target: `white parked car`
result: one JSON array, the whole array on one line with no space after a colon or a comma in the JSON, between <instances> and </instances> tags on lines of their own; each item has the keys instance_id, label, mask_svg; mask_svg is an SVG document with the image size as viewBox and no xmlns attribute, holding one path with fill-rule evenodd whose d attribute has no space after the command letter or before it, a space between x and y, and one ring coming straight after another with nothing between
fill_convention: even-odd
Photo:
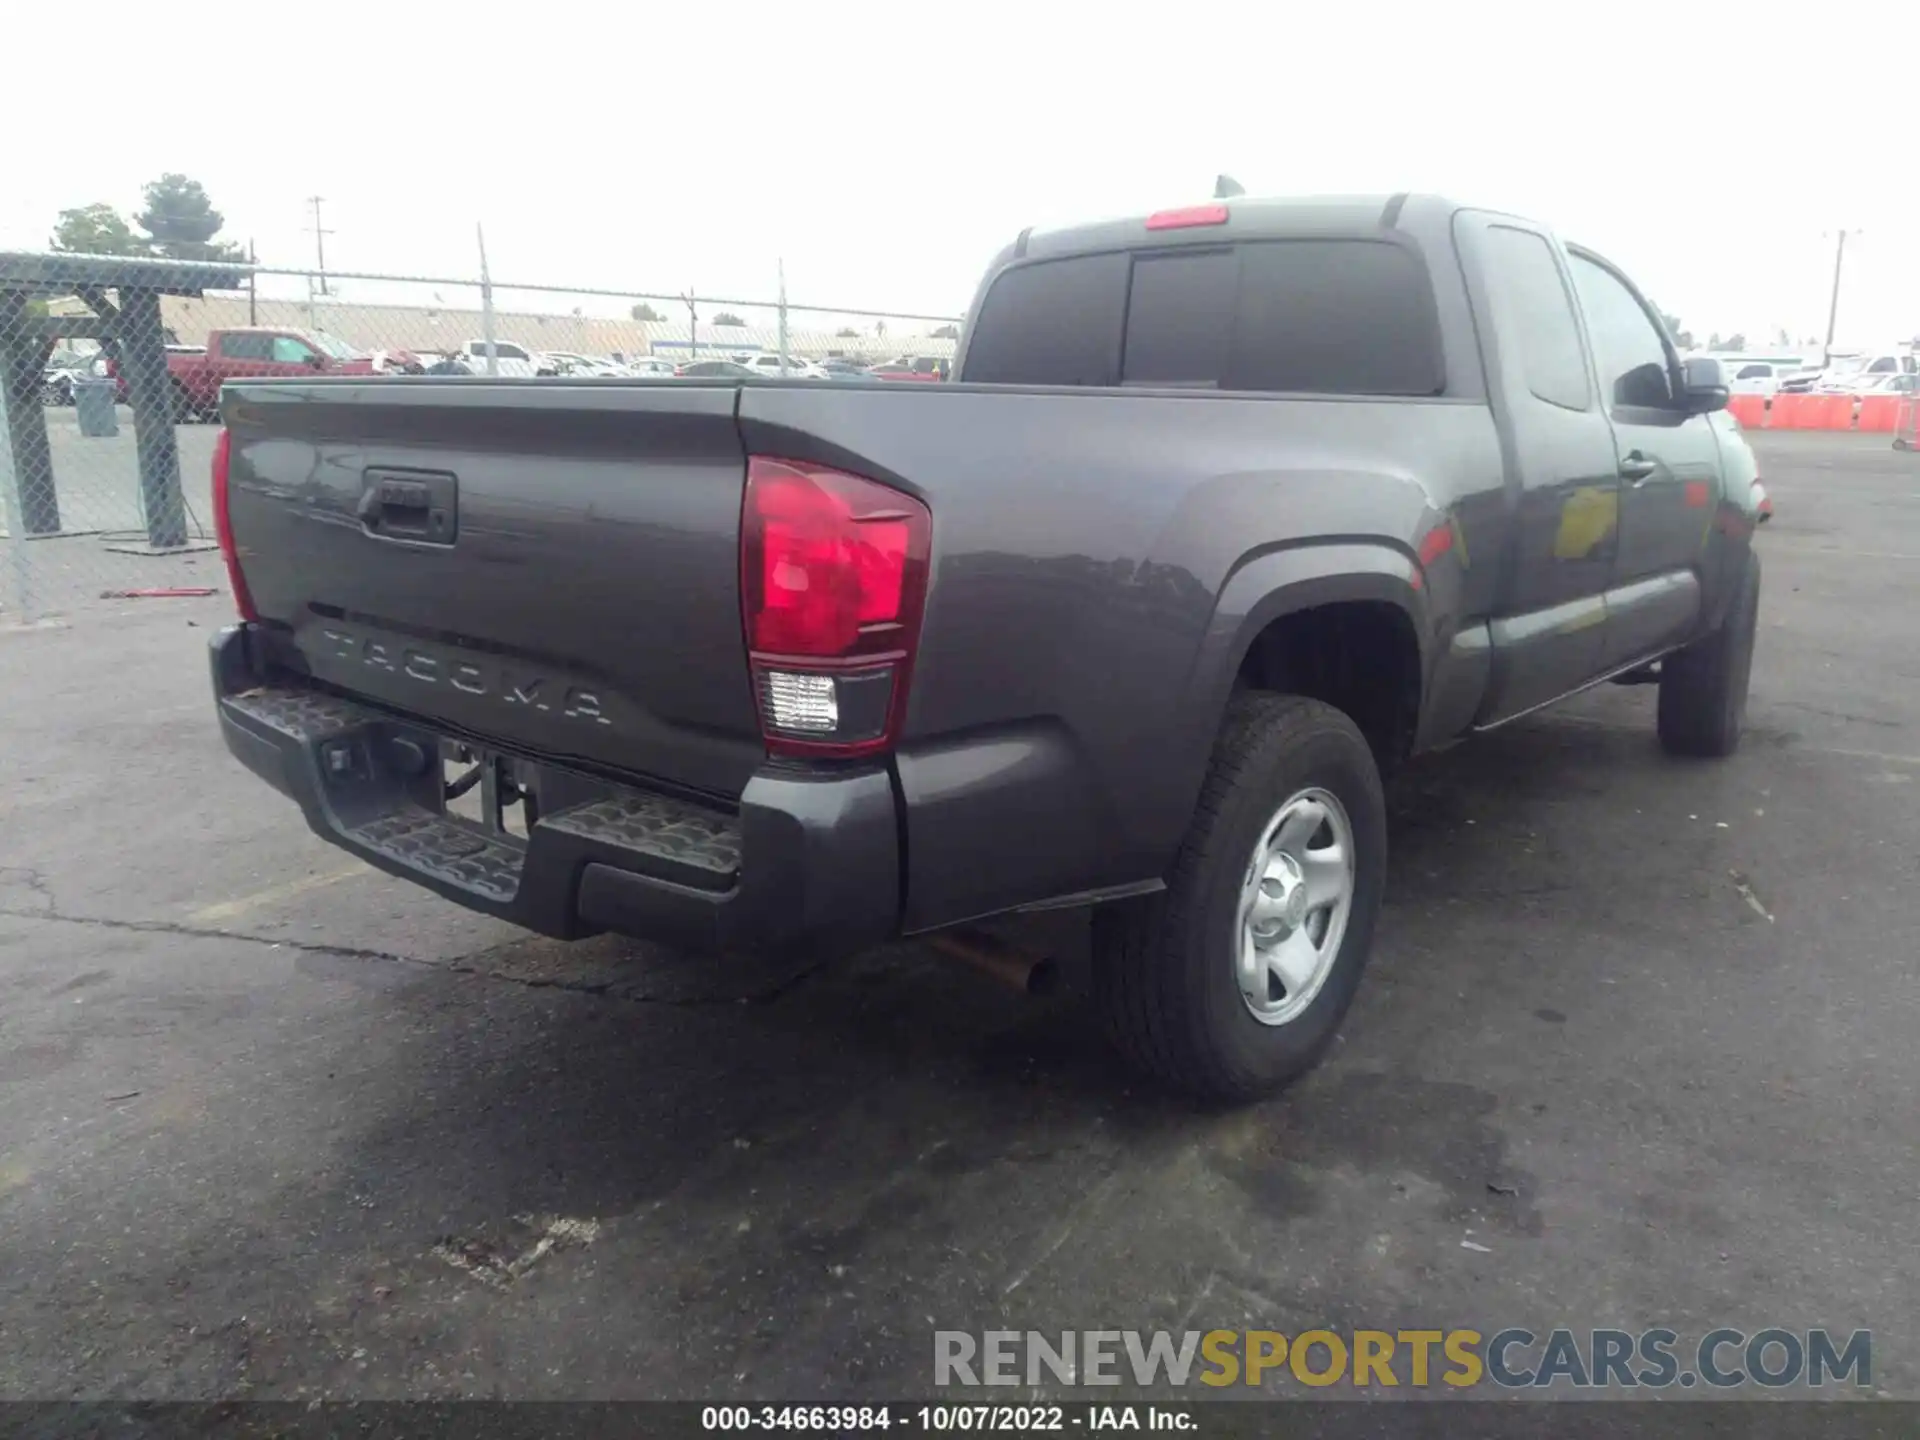
<instances>
[{"instance_id":1,"label":"white parked car","mask_svg":"<svg viewBox=\"0 0 1920 1440\"><path fill-rule=\"evenodd\" d=\"M1898 373L1882 373L1857 377L1851 393L1862 396L1891 394L1903 396L1912 395L1920 385L1920 375L1902 372Z\"/></svg>"},{"instance_id":2,"label":"white parked car","mask_svg":"<svg viewBox=\"0 0 1920 1440\"><path fill-rule=\"evenodd\" d=\"M784 374L787 378L829 379L827 372L816 363L789 355L783 368L779 355L763 353L737 357L739 361L758 373L778 378Z\"/></svg>"},{"instance_id":3,"label":"white parked car","mask_svg":"<svg viewBox=\"0 0 1920 1440\"><path fill-rule=\"evenodd\" d=\"M1819 378L1818 366L1810 366L1798 359L1763 359L1741 360L1735 357L1721 356L1721 361L1731 393L1772 395L1783 390L1810 389Z\"/></svg>"},{"instance_id":4,"label":"white parked car","mask_svg":"<svg viewBox=\"0 0 1920 1440\"><path fill-rule=\"evenodd\" d=\"M629 376L633 373L627 366L608 357L586 355L572 352L549 351L544 354L555 363L559 373L580 376Z\"/></svg>"},{"instance_id":5,"label":"white parked car","mask_svg":"<svg viewBox=\"0 0 1920 1440\"><path fill-rule=\"evenodd\" d=\"M674 362L663 357L650 355L633 357L625 363L630 374L641 377L670 377L677 374L677 367Z\"/></svg>"},{"instance_id":6,"label":"white parked car","mask_svg":"<svg viewBox=\"0 0 1920 1440\"><path fill-rule=\"evenodd\" d=\"M1881 353L1838 359L1822 376L1813 388L1819 393L1864 393L1883 378L1920 374L1920 363L1911 351Z\"/></svg>"},{"instance_id":7,"label":"white parked car","mask_svg":"<svg viewBox=\"0 0 1920 1440\"><path fill-rule=\"evenodd\" d=\"M488 342L483 339L472 339L465 344L464 353L475 374L514 378L526 378L541 374L556 374L559 367L542 352L533 352L515 342L497 339L492 342L495 365L489 370L487 352Z\"/></svg>"}]
</instances>

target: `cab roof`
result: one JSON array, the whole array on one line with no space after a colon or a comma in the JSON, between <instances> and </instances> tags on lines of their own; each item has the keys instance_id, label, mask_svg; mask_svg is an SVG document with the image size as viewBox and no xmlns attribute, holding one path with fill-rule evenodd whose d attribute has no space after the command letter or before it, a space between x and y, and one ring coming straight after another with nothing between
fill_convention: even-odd
<instances>
[{"instance_id":1,"label":"cab roof","mask_svg":"<svg viewBox=\"0 0 1920 1440\"><path fill-rule=\"evenodd\" d=\"M1394 194L1302 197L1236 197L1212 200L1136 216L1024 232L1011 248L1010 259L1060 256L1152 244L1217 243L1229 236L1236 240L1343 235L1446 222L1463 206L1438 195L1403 193Z\"/></svg>"}]
</instances>

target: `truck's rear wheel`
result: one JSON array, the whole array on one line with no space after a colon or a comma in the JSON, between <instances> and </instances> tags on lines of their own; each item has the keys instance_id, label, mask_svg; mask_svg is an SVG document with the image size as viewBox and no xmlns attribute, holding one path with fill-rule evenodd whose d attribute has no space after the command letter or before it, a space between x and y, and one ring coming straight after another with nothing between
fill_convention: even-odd
<instances>
[{"instance_id":1,"label":"truck's rear wheel","mask_svg":"<svg viewBox=\"0 0 1920 1440\"><path fill-rule=\"evenodd\" d=\"M170 403L173 423L177 425L192 424L198 417L197 410L186 388L178 380L170 381Z\"/></svg>"},{"instance_id":2,"label":"truck's rear wheel","mask_svg":"<svg viewBox=\"0 0 1920 1440\"><path fill-rule=\"evenodd\" d=\"M1381 783L1370 748L1352 720L1330 706L1302 697L1249 693L1236 699L1220 736L1195 815L1163 893L1104 908L1095 915L1095 982L1104 1017L1115 1043L1136 1064L1175 1089L1207 1100L1245 1100L1274 1092L1310 1069L1330 1042L1356 990L1368 954L1384 886L1386 827Z\"/></svg>"},{"instance_id":3,"label":"truck's rear wheel","mask_svg":"<svg viewBox=\"0 0 1920 1440\"><path fill-rule=\"evenodd\" d=\"M1656 726L1663 747L1672 754L1716 758L1732 755L1742 735L1756 633L1761 579L1760 556L1750 552L1737 591L1721 625L1714 632L1661 662Z\"/></svg>"}]
</instances>

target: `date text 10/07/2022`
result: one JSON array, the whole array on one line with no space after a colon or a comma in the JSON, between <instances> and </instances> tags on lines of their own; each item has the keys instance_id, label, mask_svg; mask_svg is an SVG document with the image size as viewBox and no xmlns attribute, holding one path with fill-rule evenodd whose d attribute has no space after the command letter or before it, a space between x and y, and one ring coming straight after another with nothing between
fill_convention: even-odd
<instances>
[{"instance_id":1,"label":"date text 10/07/2022","mask_svg":"<svg viewBox=\"0 0 1920 1440\"><path fill-rule=\"evenodd\" d=\"M903 1429L935 1432L1092 1431L1121 1430L1192 1431L1198 1422L1189 1410L1142 1404L1080 1405L961 1405L884 1406L707 1406L700 1413L703 1431L825 1430L834 1432Z\"/></svg>"}]
</instances>

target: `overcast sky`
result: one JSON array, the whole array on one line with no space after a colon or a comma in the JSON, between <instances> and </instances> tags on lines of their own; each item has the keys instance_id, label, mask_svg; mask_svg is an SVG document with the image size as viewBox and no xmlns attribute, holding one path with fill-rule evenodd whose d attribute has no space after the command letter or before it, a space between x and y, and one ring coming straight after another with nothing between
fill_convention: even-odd
<instances>
[{"instance_id":1,"label":"overcast sky","mask_svg":"<svg viewBox=\"0 0 1920 1440\"><path fill-rule=\"evenodd\" d=\"M1140 212L1205 196L1219 170L1261 194L1435 191L1536 216L1609 255L1696 332L1823 334L1835 229L1863 230L1849 246L1840 340L1879 344L1920 332L1920 161L1904 138L1917 35L1897 9L1612 4L1223 6L834 0L830 3L427 4L420 0L217 7L94 0L83 8L19 4L8 17L0 247L44 248L59 209L101 200L134 210L142 183L169 169L201 179L227 217L226 238L255 239L262 261L304 264L313 254L305 196L324 195L330 269L471 275L474 221L483 221L497 279L770 297L780 256L794 301L958 314L986 260L1025 225Z\"/></svg>"}]
</instances>

